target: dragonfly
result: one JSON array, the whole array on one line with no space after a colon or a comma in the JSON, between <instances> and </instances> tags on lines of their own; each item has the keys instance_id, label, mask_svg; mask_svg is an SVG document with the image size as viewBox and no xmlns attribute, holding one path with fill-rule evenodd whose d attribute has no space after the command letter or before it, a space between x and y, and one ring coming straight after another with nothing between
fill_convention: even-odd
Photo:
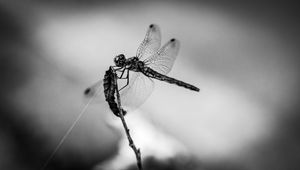
<instances>
[{"instance_id":1,"label":"dragonfly","mask_svg":"<svg viewBox=\"0 0 300 170\"><path fill-rule=\"evenodd\" d=\"M115 89L119 91L123 107L127 110L134 110L144 103L151 94L154 89L154 79L166 82L172 84L194 91L199 92L199 88L195 86L168 76L167 75L171 70L179 52L180 44L179 40L173 38L161 47L161 32L159 26L155 24L151 24L148 28L144 39L138 48L135 56L128 58L126 58L124 54L117 55L114 59L114 66L110 66L109 70L107 71L103 80L100 80L89 87L83 92L87 98L95 98L95 101L108 101L111 109L116 116L118 116L118 109L115 102L113 102ZM112 82L112 71L118 72L117 80L125 80L124 86L119 89L115 88Z\"/></svg>"},{"instance_id":2,"label":"dragonfly","mask_svg":"<svg viewBox=\"0 0 300 170\"><path fill-rule=\"evenodd\" d=\"M200 92L199 88L195 86L168 76L166 75L171 71L179 51L180 45L179 41L173 38L161 47L161 32L159 26L155 24L151 24L148 28L145 38L137 49L136 56L127 58L123 54L117 55L114 59L114 66L110 66L108 70L105 73L104 79L100 80L89 87L84 92L85 98L90 98L89 102L81 111L73 123L69 128L47 160L43 165L42 170L46 169L47 166L54 157L56 153L62 145L74 127L86 110L91 101L102 102L107 101L111 109L116 116L119 116L120 112L119 108L115 100L116 91L118 90L122 104L122 111L124 116L128 111L132 111L142 105L151 94L154 89L154 79L177 85L193 91ZM125 80L124 86L119 89L117 89L118 80Z\"/></svg>"}]
</instances>

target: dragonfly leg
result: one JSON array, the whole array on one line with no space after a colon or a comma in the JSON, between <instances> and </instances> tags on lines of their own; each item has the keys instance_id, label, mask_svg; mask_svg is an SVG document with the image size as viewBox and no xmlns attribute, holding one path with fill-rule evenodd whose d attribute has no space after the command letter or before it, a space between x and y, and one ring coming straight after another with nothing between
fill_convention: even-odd
<instances>
[{"instance_id":1,"label":"dragonfly leg","mask_svg":"<svg viewBox=\"0 0 300 170\"><path fill-rule=\"evenodd\" d=\"M129 69L127 69L127 73L126 78L123 79L127 79L126 85L123 86L119 91L120 91L125 88L125 87L129 85Z\"/></svg>"},{"instance_id":2,"label":"dragonfly leg","mask_svg":"<svg viewBox=\"0 0 300 170\"><path fill-rule=\"evenodd\" d=\"M128 87L129 81L129 69L124 68L122 67L112 66L115 71L117 71L122 72L120 76L117 75L118 79L127 79L127 81L125 85L120 89L118 90L120 91L126 87L127 85ZM125 78L122 78L125 72L125 70L127 70L127 74Z\"/></svg>"},{"instance_id":3,"label":"dragonfly leg","mask_svg":"<svg viewBox=\"0 0 300 170\"><path fill-rule=\"evenodd\" d=\"M121 76L119 77L121 80L126 69L124 67L124 70L122 70ZM127 68L127 70L128 70L128 69ZM127 73L128 75L128 72Z\"/></svg>"},{"instance_id":4,"label":"dragonfly leg","mask_svg":"<svg viewBox=\"0 0 300 170\"><path fill-rule=\"evenodd\" d=\"M122 69L122 67L114 66L110 66L112 69L116 71Z\"/></svg>"},{"instance_id":5,"label":"dragonfly leg","mask_svg":"<svg viewBox=\"0 0 300 170\"><path fill-rule=\"evenodd\" d=\"M125 79L127 78L122 78L126 69L127 68L120 67L117 68L113 70L117 71L122 73L121 74L119 77L117 74L118 79ZM116 67L115 65L114 67ZM123 69L123 70L122 71L122 69ZM128 70L129 69L127 69L127 70Z\"/></svg>"},{"instance_id":6,"label":"dragonfly leg","mask_svg":"<svg viewBox=\"0 0 300 170\"><path fill-rule=\"evenodd\" d=\"M123 67L113 66L109 66L115 71L122 72L124 71L121 69L126 69Z\"/></svg>"}]
</instances>

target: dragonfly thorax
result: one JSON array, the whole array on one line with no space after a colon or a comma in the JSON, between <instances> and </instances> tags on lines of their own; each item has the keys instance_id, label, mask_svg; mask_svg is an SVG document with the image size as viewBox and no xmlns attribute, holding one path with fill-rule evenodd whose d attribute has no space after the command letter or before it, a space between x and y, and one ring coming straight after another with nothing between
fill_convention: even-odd
<instances>
[{"instance_id":1,"label":"dragonfly thorax","mask_svg":"<svg viewBox=\"0 0 300 170\"><path fill-rule=\"evenodd\" d=\"M143 69L144 65L145 65L144 62L140 61L138 57L130 57L132 58L128 58L126 61L126 65L129 70L136 71L138 72L139 71L142 69Z\"/></svg>"},{"instance_id":2,"label":"dragonfly thorax","mask_svg":"<svg viewBox=\"0 0 300 170\"><path fill-rule=\"evenodd\" d=\"M125 58L124 54L119 54L121 55L117 55L114 59L114 62L116 66L120 67L124 67L126 63L126 56Z\"/></svg>"}]
</instances>

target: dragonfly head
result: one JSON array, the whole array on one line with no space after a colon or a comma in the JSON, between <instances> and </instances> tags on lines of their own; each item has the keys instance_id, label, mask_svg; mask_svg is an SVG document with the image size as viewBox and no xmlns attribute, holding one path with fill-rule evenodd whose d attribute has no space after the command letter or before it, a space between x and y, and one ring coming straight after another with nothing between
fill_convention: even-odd
<instances>
[{"instance_id":1,"label":"dragonfly head","mask_svg":"<svg viewBox=\"0 0 300 170\"><path fill-rule=\"evenodd\" d=\"M121 55L117 55L114 59L114 62L116 66L121 67L123 67L125 65L126 59L124 55L123 54L119 54Z\"/></svg>"}]
</instances>

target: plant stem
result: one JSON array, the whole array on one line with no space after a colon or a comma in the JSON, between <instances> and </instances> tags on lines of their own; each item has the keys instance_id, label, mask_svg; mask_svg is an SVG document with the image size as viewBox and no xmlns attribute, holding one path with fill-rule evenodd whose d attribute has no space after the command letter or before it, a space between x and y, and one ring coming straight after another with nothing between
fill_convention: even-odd
<instances>
[{"instance_id":1,"label":"plant stem","mask_svg":"<svg viewBox=\"0 0 300 170\"><path fill-rule=\"evenodd\" d=\"M135 146L133 139L132 139L129 131L130 131L127 125L123 114L123 110L121 104L120 96L118 88L116 73L114 71L114 79L117 81L113 81L117 84L115 84L116 88L116 93L117 101L119 112L120 113L119 116L121 120L127 137L129 142L129 145L133 150L135 154L137 162L137 166L139 170L143 170L141 158L141 154L140 149Z\"/></svg>"}]
</instances>

